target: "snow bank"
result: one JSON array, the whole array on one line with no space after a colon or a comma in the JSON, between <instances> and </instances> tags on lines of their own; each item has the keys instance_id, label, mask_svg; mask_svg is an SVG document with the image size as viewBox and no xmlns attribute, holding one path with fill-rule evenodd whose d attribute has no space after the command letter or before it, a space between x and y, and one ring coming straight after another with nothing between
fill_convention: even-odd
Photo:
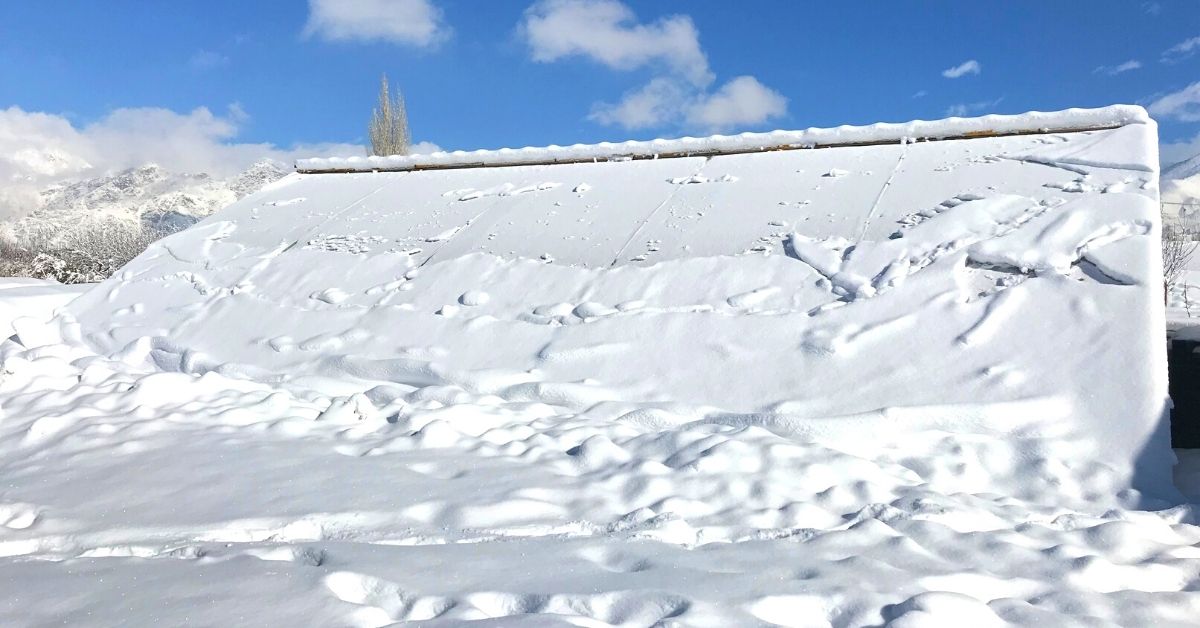
<instances>
[{"instance_id":1,"label":"snow bank","mask_svg":"<svg viewBox=\"0 0 1200 628\"><path fill-rule=\"evenodd\" d=\"M829 129L811 128L799 131L777 131L766 133L745 133L733 136L692 137L584 145L513 148L490 150L439 152L426 155L305 159L297 161L296 168L301 171L340 171L403 170L433 167L518 164L536 162L603 160L618 158L651 158L666 154L711 153L852 144L864 144L931 140L952 137L1107 128L1149 122L1150 118L1142 106L1116 105L1097 109L1072 109L1056 112L1029 112L1017 115L991 115L973 118L951 118L934 121L913 121L905 123L882 123L865 126L842 126ZM1138 167L1157 162L1130 161Z\"/></svg>"}]
</instances>

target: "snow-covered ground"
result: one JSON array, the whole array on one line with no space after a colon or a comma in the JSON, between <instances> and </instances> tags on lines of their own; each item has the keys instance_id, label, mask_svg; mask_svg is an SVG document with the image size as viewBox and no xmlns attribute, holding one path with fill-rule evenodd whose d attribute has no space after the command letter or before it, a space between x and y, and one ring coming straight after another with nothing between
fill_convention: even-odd
<instances>
[{"instance_id":1,"label":"snow-covered ground","mask_svg":"<svg viewBox=\"0 0 1200 628\"><path fill-rule=\"evenodd\" d=\"M0 338L7 338L15 333L13 322L20 318L30 318L40 320L50 319L61 308L92 286L86 285L62 285L55 282L28 278L0 278Z\"/></svg>"},{"instance_id":2,"label":"snow-covered ground","mask_svg":"<svg viewBox=\"0 0 1200 628\"><path fill-rule=\"evenodd\" d=\"M55 319L24 318L0 358L0 625L326 625L663 626L1189 625L1200 615L1200 513L1182 495L1196 496L1199 459L1188 451L1177 469L1164 433L1165 369L1153 124L1135 113L1125 126L1111 130L717 157L416 173L293 175L154 247Z\"/></svg>"},{"instance_id":3,"label":"snow-covered ground","mask_svg":"<svg viewBox=\"0 0 1200 628\"><path fill-rule=\"evenodd\" d=\"M3 348L0 520L0 622L4 626L82 625L282 625L375 626L408 619L449 626L466 619L503 618L488 625L523 625L866 625L954 625L965 620L987 625L1188 625L1200 610L1200 597L1190 591L1200 573L1200 513L1189 504L1149 513L1080 497L1106 488L1070 458L1027 459L1019 447L1003 438L932 431L878 436L866 452L853 452L752 427L655 424L670 413L617 418L603 408L575 415L541 404L512 404L430 386L415 391L408 415L395 423L274 386L210 373L199 377L128 364L55 343L28 350L10 342ZM1200 454L1183 451L1179 488L1200 498Z\"/></svg>"}]
</instances>

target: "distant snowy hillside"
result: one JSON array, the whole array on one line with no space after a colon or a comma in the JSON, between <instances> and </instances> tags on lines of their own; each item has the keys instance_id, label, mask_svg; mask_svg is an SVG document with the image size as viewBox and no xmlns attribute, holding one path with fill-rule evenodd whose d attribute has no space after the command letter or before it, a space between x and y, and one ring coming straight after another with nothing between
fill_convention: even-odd
<instances>
[{"instance_id":1,"label":"distant snowy hillside","mask_svg":"<svg viewBox=\"0 0 1200 628\"><path fill-rule=\"evenodd\" d=\"M1163 170L1161 174L1161 197L1165 216L1176 216L1187 223L1190 228L1200 216L1200 156L1199 154Z\"/></svg>"},{"instance_id":2,"label":"distant snowy hillside","mask_svg":"<svg viewBox=\"0 0 1200 628\"><path fill-rule=\"evenodd\" d=\"M1164 181L1171 180L1178 180L1191 178L1200 174L1200 154L1175 164L1163 170L1161 177Z\"/></svg>"},{"instance_id":3,"label":"distant snowy hillside","mask_svg":"<svg viewBox=\"0 0 1200 628\"><path fill-rule=\"evenodd\" d=\"M11 225L14 232L20 234L43 229L62 229L89 219L121 219L169 231L183 228L286 175L288 167L273 161L263 159L237 175L224 179L214 178L207 174L175 173L153 164L125 170L114 174L55 185L41 192L42 206Z\"/></svg>"}]
</instances>

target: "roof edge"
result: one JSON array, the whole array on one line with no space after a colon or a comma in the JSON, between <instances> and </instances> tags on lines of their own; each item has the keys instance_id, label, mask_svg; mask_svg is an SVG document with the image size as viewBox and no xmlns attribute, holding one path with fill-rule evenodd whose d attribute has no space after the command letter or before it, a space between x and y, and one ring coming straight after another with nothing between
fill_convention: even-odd
<instances>
[{"instance_id":1,"label":"roof edge","mask_svg":"<svg viewBox=\"0 0 1200 628\"><path fill-rule=\"evenodd\" d=\"M1144 107L1133 105L1114 105L1102 108L1086 109L1075 108L1054 112L1030 112L1013 115L989 115L971 118L954 117L932 121L917 120L904 123L881 123L865 126L852 126L730 135L572 145L443 152L420 155L304 159L296 161L296 170L301 173L325 173L422 170L614 161L728 154L842 146L859 146L935 140L1093 130L1152 122Z\"/></svg>"}]
</instances>

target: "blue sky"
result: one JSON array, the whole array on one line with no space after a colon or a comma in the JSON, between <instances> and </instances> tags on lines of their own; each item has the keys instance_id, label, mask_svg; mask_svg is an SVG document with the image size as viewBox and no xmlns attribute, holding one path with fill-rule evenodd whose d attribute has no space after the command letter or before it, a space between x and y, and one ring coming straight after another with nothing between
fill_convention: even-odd
<instances>
[{"instance_id":1,"label":"blue sky","mask_svg":"<svg viewBox=\"0 0 1200 628\"><path fill-rule=\"evenodd\" d=\"M1152 107L1169 153L1200 152L1200 2L1193 0L1054 2L925 2L855 3L571 0L511 1L453 0L134 1L7 2L0 28L0 107L59 115L77 130L104 124L116 109L170 110L186 125L198 107L210 111L214 142L279 145L361 144L381 72L405 92L414 137L450 149L532 145L939 118L952 114L1010 113L1135 102Z\"/></svg>"}]
</instances>

